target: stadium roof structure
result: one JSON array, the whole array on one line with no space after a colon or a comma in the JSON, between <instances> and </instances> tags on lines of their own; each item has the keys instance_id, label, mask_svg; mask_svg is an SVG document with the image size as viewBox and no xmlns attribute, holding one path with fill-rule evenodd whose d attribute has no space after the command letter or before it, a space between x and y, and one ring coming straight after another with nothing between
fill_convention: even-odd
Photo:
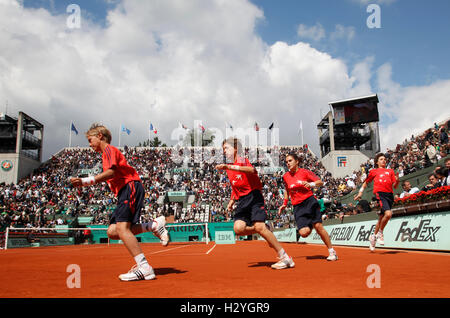
<instances>
[{"instance_id":1,"label":"stadium roof structure","mask_svg":"<svg viewBox=\"0 0 450 318\"><path fill-rule=\"evenodd\" d=\"M374 101L378 103L379 101L377 94L371 94L373 95L361 96L363 97L358 97L347 99L330 102L328 104L332 106L338 106L341 104L345 104L349 103L353 101L363 102L370 101Z\"/></svg>"},{"instance_id":2,"label":"stadium roof structure","mask_svg":"<svg viewBox=\"0 0 450 318\"><path fill-rule=\"evenodd\" d=\"M373 94L363 96L350 98L329 102L330 109L317 125L319 132L319 141L322 159L330 152L334 155L338 152L346 151L355 150L369 157L373 155L379 148L379 140L378 123L379 119L378 106L379 100L377 94Z\"/></svg>"}]
</instances>

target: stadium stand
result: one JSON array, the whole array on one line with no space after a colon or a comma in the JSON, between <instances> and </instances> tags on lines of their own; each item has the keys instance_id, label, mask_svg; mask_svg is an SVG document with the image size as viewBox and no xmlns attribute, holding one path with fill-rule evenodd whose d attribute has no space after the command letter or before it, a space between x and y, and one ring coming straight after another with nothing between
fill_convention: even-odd
<instances>
[{"instance_id":1,"label":"stadium stand","mask_svg":"<svg viewBox=\"0 0 450 318\"><path fill-rule=\"evenodd\" d=\"M108 224L109 217L115 207L116 200L105 183L86 188L74 189L67 182L68 176L82 176L98 173L101 169L101 160L100 155L87 148L66 148L56 154L27 177L14 184L0 184L0 232L8 226L19 227L53 227L57 225L65 225ZM219 222L232 220L232 215L225 210L231 193L226 175L217 171L214 163L186 160L176 164L171 158L173 148L124 147L123 151L129 163L137 169L146 190L145 203L145 210L142 214L142 222L162 214L171 217L174 222ZM361 169L344 178L334 178L325 169L318 158L306 147L293 146L279 148L279 165L270 173L260 173L266 206L275 227L286 227L293 223L289 208L279 216L277 210L282 203L282 174L286 171L285 158L289 152L294 151L303 159L302 165L316 173L324 182L324 186L316 190L316 195L323 203L323 219L341 218L345 215L362 213L353 200L353 196L373 166L372 159L361 165ZM389 167L400 173L401 181L410 180L412 185L422 188L427 182L428 175L439 165L443 165L449 153L448 132L449 121L439 124L435 124L418 136L412 136L394 149L387 149L386 154ZM255 165L261 172L267 167L271 167L267 160L257 161ZM362 197L374 208L371 195L371 185ZM191 152L191 159L198 159L198 152Z\"/></svg>"}]
</instances>

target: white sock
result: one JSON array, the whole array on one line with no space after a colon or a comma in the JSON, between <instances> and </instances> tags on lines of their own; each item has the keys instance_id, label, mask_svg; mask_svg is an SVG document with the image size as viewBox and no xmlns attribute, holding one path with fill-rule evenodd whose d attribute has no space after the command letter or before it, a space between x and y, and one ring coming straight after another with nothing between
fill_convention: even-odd
<instances>
[{"instance_id":1,"label":"white sock","mask_svg":"<svg viewBox=\"0 0 450 318\"><path fill-rule=\"evenodd\" d=\"M280 258L282 258L286 256L287 256L287 255L284 249L282 247L282 249L278 251L278 254Z\"/></svg>"},{"instance_id":2,"label":"white sock","mask_svg":"<svg viewBox=\"0 0 450 318\"><path fill-rule=\"evenodd\" d=\"M144 268L148 266L148 267L150 266L147 261L144 254L142 253L134 257L135 261L139 268L140 267L144 267Z\"/></svg>"},{"instance_id":3,"label":"white sock","mask_svg":"<svg viewBox=\"0 0 450 318\"><path fill-rule=\"evenodd\" d=\"M334 248L332 248L328 249L328 250L330 254L335 253L335 252Z\"/></svg>"}]
</instances>

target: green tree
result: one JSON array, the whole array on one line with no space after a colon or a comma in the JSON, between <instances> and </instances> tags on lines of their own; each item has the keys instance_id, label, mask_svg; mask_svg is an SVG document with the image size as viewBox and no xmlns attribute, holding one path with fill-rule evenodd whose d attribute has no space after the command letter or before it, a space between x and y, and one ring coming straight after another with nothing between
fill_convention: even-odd
<instances>
[{"instance_id":1,"label":"green tree","mask_svg":"<svg viewBox=\"0 0 450 318\"><path fill-rule=\"evenodd\" d=\"M185 146L196 146L200 144L196 143L196 139L199 140L201 139L201 146L204 147L209 146L213 146L214 141L215 137L214 132L208 129L207 129L202 133L198 131L196 133L195 131L191 129L187 134L183 142Z\"/></svg>"},{"instance_id":2,"label":"green tree","mask_svg":"<svg viewBox=\"0 0 450 318\"><path fill-rule=\"evenodd\" d=\"M139 142L138 146L141 147L141 146L146 147L166 147L168 146L164 143L156 136L152 140L148 139L143 142L144 143Z\"/></svg>"}]
</instances>

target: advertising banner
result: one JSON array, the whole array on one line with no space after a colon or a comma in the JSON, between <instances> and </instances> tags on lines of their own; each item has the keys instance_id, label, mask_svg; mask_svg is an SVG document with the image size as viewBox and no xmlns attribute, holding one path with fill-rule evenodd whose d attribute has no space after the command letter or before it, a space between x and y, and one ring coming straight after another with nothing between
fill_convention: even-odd
<instances>
[{"instance_id":1,"label":"advertising banner","mask_svg":"<svg viewBox=\"0 0 450 318\"><path fill-rule=\"evenodd\" d=\"M289 229L277 230L272 231L279 242L296 242L297 238L297 235L296 228L287 228ZM264 240L263 238L258 235L258 239L260 240Z\"/></svg>"},{"instance_id":2,"label":"advertising banner","mask_svg":"<svg viewBox=\"0 0 450 318\"><path fill-rule=\"evenodd\" d=\"M389 248L421 249L430 250L450 250L450 212L437 212L417 215L397 217L390 220L384 230L384 239L385 243L384 247ZM333 244L338 245L358 246L369 247L369 237L374 231L377 220L369 221L329 225L324 226L328 233ZM299 242L323 244L319 235L315 231L307 238L300 237Z\"/></svg>"},{"instance_id":3,"label":"advertising banner","mask_svg":"<svg viewBox=\"0 0 450 318\"><path fill-rule=\"evenodd\" d=\"M215 243L218 244L235 244L235 235L234 231L216 231L215 236Z\"/></svg>"}]
</instances>

